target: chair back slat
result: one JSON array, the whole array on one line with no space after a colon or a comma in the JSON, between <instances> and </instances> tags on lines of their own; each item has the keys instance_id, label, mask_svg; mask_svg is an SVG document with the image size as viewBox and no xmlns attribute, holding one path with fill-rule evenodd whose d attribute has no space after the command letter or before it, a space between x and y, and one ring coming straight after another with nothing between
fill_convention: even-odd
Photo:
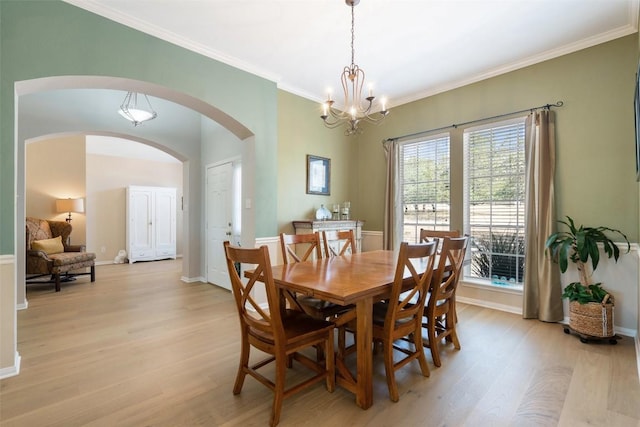
<instances>
[{"instance_id":1,"label":"chair back slat","mask_svg":"<svg viewBox=\"0 0 640 427\"><path fill-rule=\"evenodd\" d=\"M322 259L322 249L320 245L320 239L318 231L313 233L288 235L284 233L280 233L280 242L283 259L283 263L286 264L304 261L312 259L312 254L317 259ZM306 249L303 255L299 256L295 250L298 249L298 245L306 245Z\"/></svg>"},{"instance_id":2,"label":"chair back slat","mask_svg":"<svg viewBox=\"0 0 640 427\"><path fill-rule=\"evenodd\" d=\"M345 230L341 231L331 230L322 232L322 239L324 247L325 257L339 256L356 253L355 239L353 230Z\"/></svg>"},{"instance_id":3,"label":"chair back slat","mask_svg":"<svg viewBox=\"0 0 640 427\"><path fill-rule=\"evenodd\" d=\"M394 303L396 307L389 307L385 320L385 327L392 328L397 321L422 316L425 301L434 270L434 266L437 242L413 245L403 242L400 247L389 305ZM405 277L407 271L410 273L409 277Z\"/></svg>"}]
</instances>

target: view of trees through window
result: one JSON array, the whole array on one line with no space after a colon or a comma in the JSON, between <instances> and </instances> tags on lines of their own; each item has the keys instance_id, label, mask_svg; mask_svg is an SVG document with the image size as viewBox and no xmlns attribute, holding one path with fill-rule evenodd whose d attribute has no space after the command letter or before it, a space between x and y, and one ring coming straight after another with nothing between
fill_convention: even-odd
<instances>
[{"instance_id":1,"label":"view of trees through window","mask_svg":"<svg viewBox=\"0 0 640 427\"><path fill-rule=\"evenodd\" d=\"M489 280L494 285L521 288L524 274L525 182L525 139L524 118L519 120L495 124L491 127L469 130L465 134L465 229L473 238L471 248L471 264L467 269L467 276Z\"/></svg>"}]
</instances>

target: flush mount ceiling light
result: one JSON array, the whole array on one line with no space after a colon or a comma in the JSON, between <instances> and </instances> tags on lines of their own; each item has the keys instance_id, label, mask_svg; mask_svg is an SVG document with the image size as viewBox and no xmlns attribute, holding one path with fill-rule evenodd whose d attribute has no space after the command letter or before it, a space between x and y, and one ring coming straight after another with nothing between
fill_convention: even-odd
<instances>
[{"instance_id":1,"label":"flush mount ceiling light","mask_svg":"<svg viewBox=\"0 0 640 427\"><path fill-rule=\"evenodd\" d=\"M120 115L130 121L136 126L146 121L152 120L157 117L157 113L152 107L146 94L140 94L141 98L141 103L138 102L138 93L134 92L128 92L123 102L118 111ZM142 101L142 97L144 97L144 101Z\"/></svg>"},{"instance_id":2,"label":"flush mount ceiling light","mask_svg":"<svg viewBox=\"0 0 640 427\"><path fill-rule=\"evenodd\" d=\"M329 91L326 101L322 104L323 112L321 117L325 125L330 128L334 128L344 124L346 125L345 135L353 135L362 133L362 129L358 126L361 121L378 124L385 118L389 111L387 111L384 98L381 103L381 110L378 112L372 112L375 98L371 85L368 90L368 97L362 98L362 91L364 86L365 72L354 62L354 40L355 36L354 27L354 8L361 0L345 0L346 5L351 7L351 64L345 67L341 76L341 82L344 95L344 103L341 110L334 108L334 102Z\"/></svg>"}]
</instances>

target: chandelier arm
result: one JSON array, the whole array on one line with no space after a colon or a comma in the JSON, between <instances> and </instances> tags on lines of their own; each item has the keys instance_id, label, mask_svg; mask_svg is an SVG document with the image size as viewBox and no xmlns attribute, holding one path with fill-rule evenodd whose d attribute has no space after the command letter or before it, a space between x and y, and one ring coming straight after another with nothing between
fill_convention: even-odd
<instances>
[{"instance_id":1,"label":"chandelier arm","mask_svg":"<svg viewBox=\"0 0 640 427\"><path fill-rule=\"evenodd\" d=\"M331 129L334 128L341 126L345 123L345 120L340 120L330 121L329 118L323 118L324 123L326 127L331 128Z\"/></svg>"},{"instance_id":2,"label":"chandelier arm","mask_svg":"<svg viewBox=\"0 0 640 427\"><path fill-rule=\"evenodd\" d=\"M338 120L345 120L349 119L349 115L346 112L338 110L334 108L330 108L329 110L329 114L334 118Z\"/></svg>"},{"instance_id":3,"label":"chandelier arm","mask_svg":"<svg viewBox=\"0 0 640 427\"><path fill-rule=\"evenodd\" d=\"M369 123L381 123L384 119L388 113L376 112L378 113L372 113L378 115L377 117L370 115L363 116L362 120L364 120L368 122Z\"/></svg>"},{"instance_id":4,"label":"chandelier arm","mask_svg":"<svg viewBox=\"0 0 640 427\"><path fill-rule=\"evenodd\" d=\"M343 70L341 77L341 83L343 91L343 96L344 102L343 109L347 109L352 102L350 98L349 84L351 76L351 68L346 65Z\"/></svg>"},{"instance_id":5,"label":"chandelier arm","mask_svg":"<svg viewBox=\"0 0 640 427\"><path fill-rule=\"evenodd\" d=\"M364 70L360 69L357 65L354 65L353 95L354 101L354 105L357 106L360 111L362 111L362 104L361 106L362 98L362 91L364 83L365 75Z\"/></svg>"}]
</instances>

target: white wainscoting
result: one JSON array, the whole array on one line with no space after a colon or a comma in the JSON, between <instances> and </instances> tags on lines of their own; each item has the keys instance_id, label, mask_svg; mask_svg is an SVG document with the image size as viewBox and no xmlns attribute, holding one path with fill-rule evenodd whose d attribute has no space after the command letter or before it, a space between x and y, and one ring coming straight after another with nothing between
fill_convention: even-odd
<instances>
[{"instance_id":1,"label":"white wainscoting","mask_svg":"<svg viewBox=\"0 0 640 427\"><path fill-rule=\"evenodd\" d=\"M362 231L362 251L364 252L383 249L383 232L377 231Z\"/></svg>"},{"instance_id":2,"label":"white wainscoting","mask_svg":"<svg viewBox=\"0 0 640 427\"><path fill-rule=\"evenodd\" d=\"M19 352L17 350L17 326L16 303L16 274L15 255L0 255L0 290L0 379L5 378L19 374L21 360Z\"/></svg>"}]
</instances>

